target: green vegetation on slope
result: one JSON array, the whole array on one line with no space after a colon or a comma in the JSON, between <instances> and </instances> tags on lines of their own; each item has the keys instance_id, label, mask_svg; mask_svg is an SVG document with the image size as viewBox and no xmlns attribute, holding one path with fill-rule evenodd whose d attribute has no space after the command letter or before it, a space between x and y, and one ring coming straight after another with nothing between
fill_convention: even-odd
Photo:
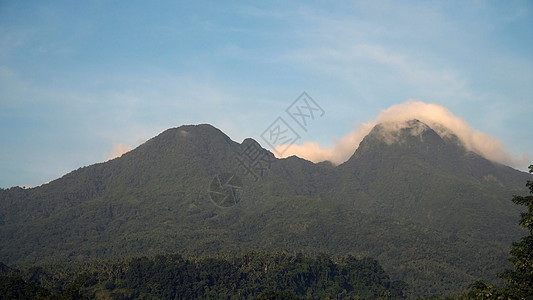
<instances>
[{"instance_id":1,"label":"green vegetation on slope","mask_svg":"<svg viewBox=\"0 0 533 300\"><path fill-rule=\"evenodd\" d=\"M521 233L515 219L517 208L503 200L513 193L518 193L526 174L494 164L428 132L416 137L406 134L402 143L388 145L381 142L371 133L349 161L337 168L327 164L315 164L298 158L272 159L271 165L259 180L245 173L235 158L254 143L246 139L241 145L232 141L220 131L208 125L197 125L168 130L118 159L76 170L55 181L34 189L14 188L0 191L0 261L19 266L49 263L61 263L180 252L185 255L208 255L221 252L238 253L252 249L261 250L284 249L315 254L323 252L333 255L360 255L376 258L391 277L409 283L411 295L445 294L464 290L470 282L490 276L508 267L506 260L510 241ZM229 208L216 207L209 199L207 192L211 178L222 172L236 172L244 182L239 204Z\"/></svg>"},{"instance_id":2,"label":"green vegetation on slope","mask_svg":"<svg viewBox=\"0 0 533 300\"><path fill-rule=\"evenodd\" d=\"M526 185L529 189L531 195L525 196L514 196L512 200L515 204L527 206L527 211L521 214L520 225L529 231L529 235L524 237L519 241L514 243L510 252L511 256L510 261L513 265L515 269L509 269L498 275L505 280L505 284L503 288L497 288L480 281L473 284L468 294L470 297L478 299L533 299L533 181L528 180ZM529 165L529 172L533 174L533 165Z\"/></svg>"},{"instance_id":3,"label":"green vegetation on slope","mask_svg":"<svg viewBox=\"0 0 533 300\"><path fill-rule=\"evenodd\" d=\"M144 257L88 264L72 269L56 267L49 270L34 267L17 274L0 276L0 300L3 296L15 299L70 299L74 298L149 299L263 299L275 296L282 296L292 299L360 298L367 299L385 298L390 299L405 299L404 291L406 284L400 281L392 281L379 264L374 260L367 258L360 259L350 256L334 259L324 254L313 257L300 253L292 254L285 251L265 252L248 251L240 255L184 258L180 255L159 255L152 258Z\"/></svg>"}]
</instances>

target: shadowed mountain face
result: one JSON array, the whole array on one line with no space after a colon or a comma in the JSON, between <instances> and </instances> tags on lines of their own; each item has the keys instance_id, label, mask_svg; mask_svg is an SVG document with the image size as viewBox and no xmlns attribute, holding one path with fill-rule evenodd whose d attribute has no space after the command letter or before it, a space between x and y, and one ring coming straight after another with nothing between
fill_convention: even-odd
<instances>
[{"instance_id":1,"label":"shadowed mountain face","mask_svg":"<svg viewBox=\"0 0 533 300\"><path fill-rule=\"evenodd\" d=\"M522 192L524 183L529 176L511 168L491 162L476 154L465 149L454 134L442 137L427 125L417 120L413 120L405 123L383 124L376 126L362 142L354 155L345 163L338 168L341 175L339 190L343 190L342 194L352 194L359 195L351 200L356 208L364 211L401 220L409 220L465 237L467 236L507 244L518 238L521 234L516 223L519 208L509 201L513 194ZM346 186L345 182L361 182L359 186Z\"/></svg>"},{"instance_id":2,"label":"shadowed mountain face","mask_svg":"<svg viewBox=\"0 0 533 300\"><path fill-rule=\"evenodd\" d=\"M340 255L349 253L377 258L393 276L409 283L413 295L459 291L480 277L489 278L505 267L510 242L522 234L518 226L518 210L510 201L511 195L525 193L524 184L530 175L489 161L465 149L454 136L442 137L424 123L413 120L403 124L380 124L363 140L355 154L345 163L337 167L327 163L315 164L296 157L277 159L251 138L238 144L211 125L183 126L168 130L119 158L76 170L53 182L33 189L12 188L0 191L0 261L9 264L35 264L175 252L191 254L206 254L219 252L282 248L292 251L304 250L310 253L327 252Z\"/></svg>"}]
</instances>

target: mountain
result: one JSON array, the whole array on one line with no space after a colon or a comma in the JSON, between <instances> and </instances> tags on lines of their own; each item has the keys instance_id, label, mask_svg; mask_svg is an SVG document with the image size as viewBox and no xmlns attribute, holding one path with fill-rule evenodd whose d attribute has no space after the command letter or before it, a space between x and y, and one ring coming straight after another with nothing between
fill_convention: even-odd
<instances>
[{"instance_id":1,"label":"mountain","mask_svg":"<svg viewBox=\"0 0 533 300\"><path fill-rule=\"evenodd\" d=\"M523 186L529 176L506 166L494 163L464 148L457 137L450 133L443 137L427 125L417 120L412 120L399 124L379 124L364 138L355 154L345 163L339 167L342 178L338 189L344 189L343 194L355 194L353 206L363 211L402 220L410 220L430 227L443 229L455 235L499 242L508 245L521 236L516 220L520 209L509 200L513 195L524 191ZM361 186L344 186L346 182L362 182Z\"/></svg>"},{"instance_id":2,"label":"mountain","mask_svg":"<svg viewBox=\"0 0 533 300\"><path fill-rule=\"evenodd\" d=\"M378 259L390 275L411 285L411 295L440 294L459 291L480 278L490 279L505 267L511 241L523 234L518 227L518 210L510 200L512 194L525 194L524 184L530 175L489 161L465 149L454 135L441 136L424 123L414 120L401 124L380 124L374 128L347 162L336 167L328 163L315 164L297 157L278 159L251 138L237 144L219 130L209 125L189 125L167 130L119 158L79 169L45 185L31 189L13 188L0 191L0 262L17 266L37 264L74 262L94 259L166 253L204 254L278 248L315 254L326 252L335 255L369 256Z\"/></svg>"}]
</instances>

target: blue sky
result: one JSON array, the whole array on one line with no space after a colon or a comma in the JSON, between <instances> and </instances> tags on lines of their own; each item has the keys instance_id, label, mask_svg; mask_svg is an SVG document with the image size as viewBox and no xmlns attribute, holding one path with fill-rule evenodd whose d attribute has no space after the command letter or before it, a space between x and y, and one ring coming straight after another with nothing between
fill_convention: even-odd
<instances>
[{"instance_id":1,"label":"blue sky","mask_svg":"<svg viewBox=\"0 0 533 300\"><path fill-rule=\"evenodd\" d=\"M0 188L21 185L35 186L57 178L72 170L109 159L114 151L136 146L166 129L186 124L211 123L239 142L249 136L261 142L260 135L305 90L325 111L325 115L313 121L307 132L301 132L301 142L314 142L323 147L333 147L336 141L378 116L383 110L411 99L442 106L474 128L501 141L510 155L518 157L533 153L533 118L533 1L475 1L409 2L405 1L307 2L229 2L45 1L1 1L0 11ZM524 159L514 167L525 170Z\"/></svg>"}]
</instances>

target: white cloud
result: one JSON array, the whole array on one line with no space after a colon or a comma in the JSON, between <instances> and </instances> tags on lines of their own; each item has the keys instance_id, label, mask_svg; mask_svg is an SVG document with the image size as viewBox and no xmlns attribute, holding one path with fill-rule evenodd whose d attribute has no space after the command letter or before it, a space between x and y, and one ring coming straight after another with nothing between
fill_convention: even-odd
<instances>
[{"instance_id":1,"label":"white cloud","mask_svg":"<svg viewBox=\"0 0 533 300\"><path fill-rule=\"evenodd\" d=\"M374 126L380 123L395 122L402 122L417 119L426 124L442 136L455 134L467 149L481 155L490 160L515 167L523 167L529 162L530 158L529 154L524 154L520 157L514 156L507 151L503 143L497 139L471 127L466 121L456 116L443 106L411 99L401 104L394 105L382 111L375 119L361 125L355 130L340 139L335 141L335 145L331 148L325 148L313 142L307 142L301 145L292 145L283 153L283 157L294 155L316 162L328 160L335 164L339 164L349 159L355 151L364 137L369 133ZM280 145L277 150L284 149L287 145Z\"/></svg>"},{"instance_id":2,"label":"white cloud","mask_svg":"<svg viewBox=\"0 0 533 300\"><path fill-rule=\"evenodd\" d=\"M124 154L134 149L133 148L133 147L123 143L113 143L112 150L106 161L111 160L115 158L121 157Z\"/></svg>"}]
</instances>

